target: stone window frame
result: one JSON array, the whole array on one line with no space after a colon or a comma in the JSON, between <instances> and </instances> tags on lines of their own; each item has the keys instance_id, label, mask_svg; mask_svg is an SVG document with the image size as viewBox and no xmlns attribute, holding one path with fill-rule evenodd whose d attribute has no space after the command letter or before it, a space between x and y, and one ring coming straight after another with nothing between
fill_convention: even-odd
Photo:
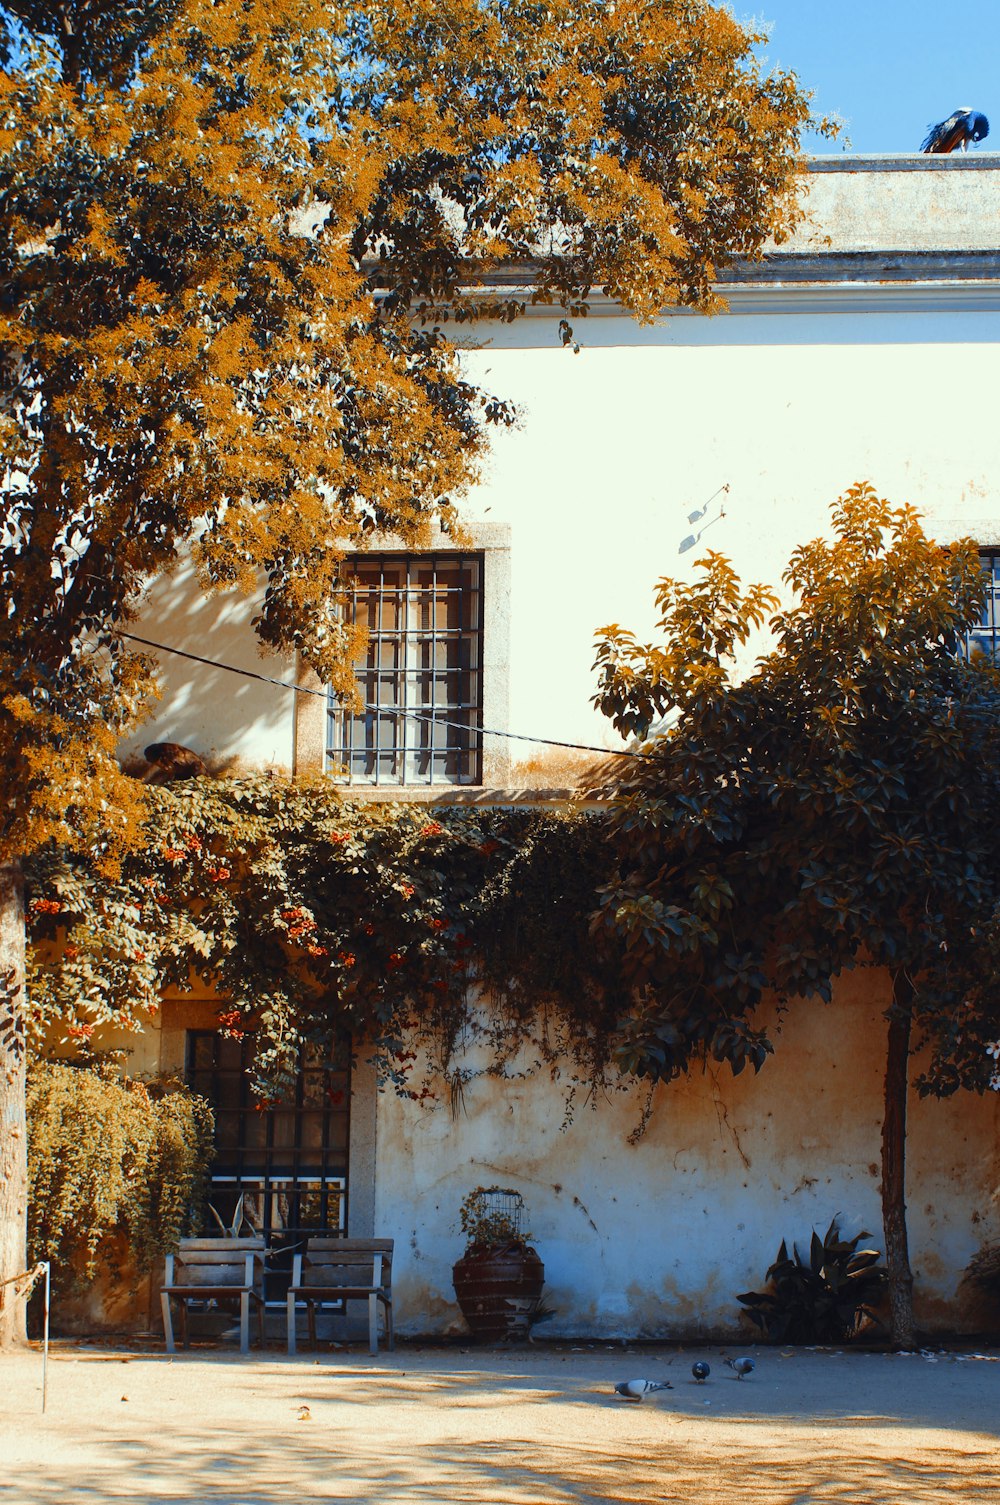
<instances>
[{"instance_id":1,"label":"stone window frame","mask_svg":"<svg viewBox=\"0 0 1000 1505\"><path fill-rule=\"evenodd\" d=\"M367 659L355 666L355 683L365 705L361 713L329 694L326 765L329 775L350 789L417 784L449 788L481 785L482 733L483 557L481 553L367 552L347 557L343 571L348 595L345 612L352 626L363 620L368 629Z\"/></svg>"},{"instance_id":2,"label":"stone window frame","mask_svg":"<svg viewBox=\"0 0 1000 1505\"><path fill-rule=\"evenodd\" d=\"M507 732L509 723L510 684L509 680L511 533L508 523L466 522L458 539L434 527L420 546L413 546L392 535L375 535L365 549L352 549L350 554L400 554L411 558L480 555L482 567L480 587L482 605L481 692L483 740L479 783L375 783L338 781L336 787L349 791L351 798L413 802L438 800L482 789L505 788L510 782L511 748L508 738L488 735L492 731ZM295 721L294 772L302 776L326 772L328 706L324 695L298 695ZM298 681L305 689L321 690L323 686L312 671L300 666Z\"/></svg>"},{"instance_id":3,"label":"stone window frame","mask_svg":"<svg viewBox=\"0 0 1000 1505\"><path fill-rule=\"evenodd\" d=\"M985 544L979 543L979 557L984 573L989 576L991 583L986 592L982 620L979 626L973 628L966 634L965 650L968 655L977 647L995 662L1000 661L1000 543Z\"/></svg>"}]
</instances>

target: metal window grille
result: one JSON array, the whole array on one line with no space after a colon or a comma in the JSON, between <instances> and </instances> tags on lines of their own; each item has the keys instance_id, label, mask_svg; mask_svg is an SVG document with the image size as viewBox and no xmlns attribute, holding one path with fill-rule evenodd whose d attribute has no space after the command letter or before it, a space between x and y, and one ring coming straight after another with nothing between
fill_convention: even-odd
<instances>
[{"instance_id":1,"label":"metal window grille","mask_svg":"<svg viewBox=\"0 0 1000 1505\"><path fill-rule=\"evenodd\" d=\"M365 657L355 665L356 684L365 708L358 713L340 704L331 691L328 706L327 768L344 782L373 785L474 784L481 781L483 595L481 555L358 555L345 562L346 599L343 607L348 621L367 630Z\"/></svg>"},{"instance_id":2,"label":"metal window grille","mask_svg":"<svg viewBox=\"0 0 1000 1505\"><path fill-rule=\"evenodd\" d=\"M1000 661L1000 552L980 550L981 565L986 577L986 590L981 622L971 629L966 640L967 653L979 651L995 661Z\"/></svg>"},{"instance_id":3,"label":"metal window grille","mask_svg":"<svg viewBox=\"0 0 1000 1505\"><path fill-rule=\"evenodd\" d=\"M267 1304L282 1303L290 1280L292 1253L310 1233L346 1233L350 1084L350 1041L339 1037L330 1053L313 1046L304 1047L296 1080L281 1100L265 1109L249 1087L255 1045L251 1035L237 1041L210 1030L187 1032L187 1082L211 1103L215 1114L215 1155L207 1199L228 1227L241 1209L244 1231L262 1233L269 1251L263 1282ZM218 1223L206 1208L205 1236L219 1235Z\"/></svg>"}]
</instances>

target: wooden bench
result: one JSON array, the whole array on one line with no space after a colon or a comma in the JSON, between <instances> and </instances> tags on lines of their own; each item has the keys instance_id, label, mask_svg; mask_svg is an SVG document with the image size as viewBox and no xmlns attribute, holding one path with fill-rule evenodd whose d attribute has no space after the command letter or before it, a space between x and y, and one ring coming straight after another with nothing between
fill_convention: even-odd
<instances>
[{"instance_id":1,"label":"wooden bench","mask_svg":"<svg viewBox=\"0 0 1000 1505\"><path fill-rule=\"evenodd\" d=\"M169 1353L176 1352L172 1322L171 1299L180 1302L182 1345L188 1347L188 1307L191 1302L238 1302L240 1318L240 1352L249 1353L249 1315L251 1302L257 1307L260 1347L264 1348L264 1304L257 1278L257 1267L263 1264L264 1244L262 1237L246 1238L182 1239L177 1254L166 1256L164 1284L160 1292L166 1348Z\"/></svg>"},{"instance_id":2,"label":"wooden bench","mask_svg":"<svg viewBox=\"0 0 1000 1505\"><path fill-rule=\"evenodd\" d=\"M378 1350L378 1306L382 1305L388 1346L394 1348L391 1284L393 1239L359 1239L310 1237L306 1252L293 1255L292 1281L287 1297L288 1353L296 1353L296 1313L300 1304L306 1307L311 1345L316 1346L315 1306L323 1303L367 1300L369 1315L369 1352L374 1355Z\"/></svg>"}]
</instances>

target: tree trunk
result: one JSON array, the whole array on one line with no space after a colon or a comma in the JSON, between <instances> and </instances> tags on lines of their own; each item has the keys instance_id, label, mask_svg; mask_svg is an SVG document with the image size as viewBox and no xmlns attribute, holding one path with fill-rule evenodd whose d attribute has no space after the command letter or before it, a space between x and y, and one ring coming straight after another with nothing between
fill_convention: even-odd
<instances>
[{"instance_id":1,"label":"tree trunk","mask_svg":"<svg viewBox=\"0 0 1000 1505\"><path fill-rule=\"evenodd\" d=\"M2 1284L26 1270L27 1158L26 1127L26 1061L24 1007L25 965L24 887L21 867L15 863L0 866L0 1351L26 1342L25 1299L12 1284Z\"/></svg>"},{"instance_id":2,"label":"tree trunk","mask_svg":"<svg viewBox=\"0 0 1000 1505\"><path fill-rule=\"evenodd\" d=\"M901 969L893 972L893 1004L889 1020L884 1092L884 1112L882 1134L882 1208L890 1310L890 1335L893 1350L909 1350L915 1346L912 1303L913 1279L909 1261L905 1198L905 1163L908 1074L913 988L907 974Z\"/></svg>"}]
</instances>

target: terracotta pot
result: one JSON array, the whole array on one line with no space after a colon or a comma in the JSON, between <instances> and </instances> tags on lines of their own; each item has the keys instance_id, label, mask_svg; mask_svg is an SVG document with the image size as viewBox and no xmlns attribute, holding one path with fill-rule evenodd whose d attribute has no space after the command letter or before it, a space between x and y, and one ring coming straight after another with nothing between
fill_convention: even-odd
<instances>
[{"instance_id":1,"label":"terracotta pot","mask_svg":"<svg viewBox=\"0 0 1000 1505\"><path fill-rule=\"evenodd\" d=\"M528 1337L531 1319L539 1305L544 1279L544 1265L534 1249L528 1246L512 1244L497 1248L468 1251L453 1267L453 1282L459 1306L472 1333L479 1340L488 1343L525 1341Z\"/></svg>"}]
</instances>

